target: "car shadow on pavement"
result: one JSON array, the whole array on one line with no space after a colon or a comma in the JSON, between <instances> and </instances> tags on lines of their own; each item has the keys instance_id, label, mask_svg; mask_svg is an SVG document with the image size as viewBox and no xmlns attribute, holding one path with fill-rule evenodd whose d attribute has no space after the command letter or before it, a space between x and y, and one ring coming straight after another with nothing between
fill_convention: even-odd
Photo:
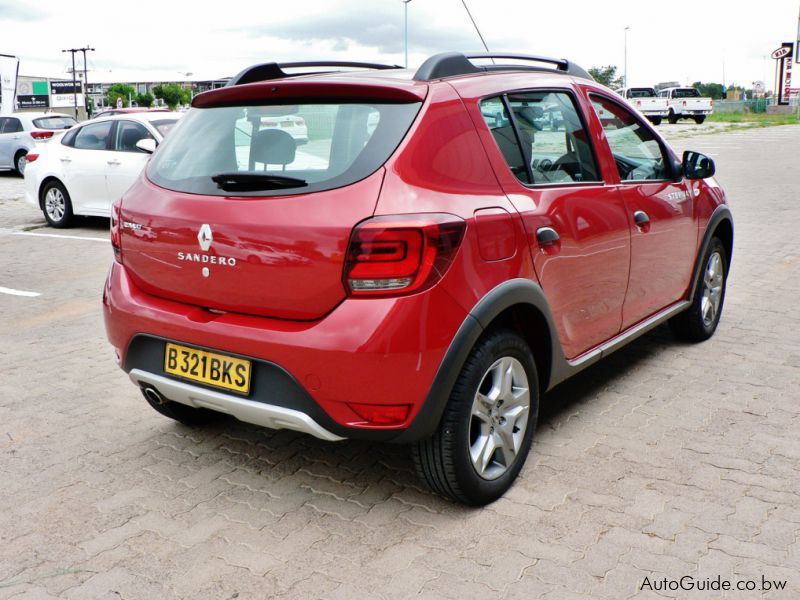
<instances>
[{"instance_id":1,"label":"car shadow on pavement","mask_svg":"<svg viewBox=\"0 0 800 600\"><path fill-rule=\"evenodd\" d=\"M474 510L433 494L417 478L408 446L349 440L333 443L320 440L308 435L286 430L270 430L224 417L219 423L199 429L192 429L179 425L170 426L175 435L186 437L208 450L219 459L263 482L263 490L269 495L301 494L304 489L311 496L324 495L329 504L341 503L366 507L392 499L403 503L424 505L428 511L464 516ZM538 431L556 430L583 407L590 408L593 401L608 388L626 388L625 378L651 360L680 346L666 326L661 326L542 396ZM535 442L530 457L537 455Z\"/></svg>"}]
</instances>

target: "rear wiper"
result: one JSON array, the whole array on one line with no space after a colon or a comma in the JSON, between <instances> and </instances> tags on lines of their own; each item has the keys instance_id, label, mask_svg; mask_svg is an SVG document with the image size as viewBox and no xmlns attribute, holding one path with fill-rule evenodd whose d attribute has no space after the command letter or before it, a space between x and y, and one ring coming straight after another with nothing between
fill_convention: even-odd
<instances>
[{"instance_id":1,"label":"rear wiper","mask_svg":"<svg viewBox=\"0 0 800 600\"><path fill-rule=\"evenodd\" d=\"M303 187L308 185L306 180L291 177L248 172L231 172L214 175L211 178L217 185L221 189L225 191L240 192Z\"/></svg>"}]
</instances>

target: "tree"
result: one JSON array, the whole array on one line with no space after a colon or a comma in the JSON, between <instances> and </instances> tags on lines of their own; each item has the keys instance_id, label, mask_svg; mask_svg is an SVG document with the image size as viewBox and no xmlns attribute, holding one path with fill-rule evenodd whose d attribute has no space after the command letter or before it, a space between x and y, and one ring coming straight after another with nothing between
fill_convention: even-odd
<instances>
[{"instance_id":1,"label":"tree","mask_svg":"<svg viewBox=\"0 0 800 600\"><path fill-rule=\"evenodd\" d=\"M617 67L612 65L600 67L593 67L588 69L588 73L599 83L613 89L621 88L624 84L622 77L617 77Z\"/></svg>"},{"instance_id":2,"label":"tree","mask_svg":"<svg viewBox=\"0 0 800 600\"><path fill-rule=\"evenodd\" d=\"M691 87L693 87L698 90L703 97L709 97L713 99L724 99L725 95L725 88L722 84L716 83L703 83L698 81L693 83Z\"/></svg>"},{"instance_id":3,"label":"tree","mask_svg":"<svg viewBox=\"0 0 800 600\"><path fill-rule=\"evenodd\" d=\"M135 97L137 96L136 91L132 85L118 83L110 86L105 99L106 105L111 106L116 106L117 98L122 98L123 106L128 108L129 104L129 98Z\"/></svg>"},{"instance_id":4,"label":"tree","mask_svg":"<svg viewBox=\"0 0 800 600\"><path fill-rule=\"evenodd\" d=\"M138 106L147 108L151 107L154 102L154 98L152 94L148 93L142 94L137 94L135 98Z\"/></svg>"},{"instance_id":5,"label":"tree","mask_svg":"<svg viewBox=\"0 0 800 600\"><path fill-rule=\"evenodd\" d=\"M167 104L170 109L175 109L177 105L185 101L185 90L178 84L171 83L155 86L153 88L153 93L156 98L160 98Z\"/></svg>"}]
</instances>

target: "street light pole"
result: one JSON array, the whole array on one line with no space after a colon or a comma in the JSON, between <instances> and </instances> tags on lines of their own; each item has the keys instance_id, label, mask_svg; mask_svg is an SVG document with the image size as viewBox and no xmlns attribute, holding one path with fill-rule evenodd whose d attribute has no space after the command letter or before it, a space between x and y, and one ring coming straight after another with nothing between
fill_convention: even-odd
<instances>
[{"instance_id":1,"label":"street light pole","mask_svg":"<svg viewBox=\"0 0 800 600\"><path fill-rule=\"evenodd\" d=\"M88 46L78 49L83 52L84 74L84 78L83 82L84 90L84 101L86 105L87 111L89 111L90 104L89 100L88 79L88 74L86 51L95 51L95 49ZM93 109L92 109L87 116L91 116Z\"/></svg>"},{"instance_id":2,"label":"street light pole","mask_svg":"<svg viewBox=\"0 0 800 600\"><path fill-rule=\"evenodd\" d=\"M404 4L404 40L405 62L405 67L408 68L408 5L411 0L401 0Z\"/></svg>"},{"instance_id":3,"label":"street light pole","mask_svg":"<svg viewBox=\"0 0 800 600\"><path fill-rule=\"evenodd\" d=\"M626 26L624 29L624 73L623 77L624 81L623 84L624 89L628 87L628 71L627 66L628 62L627 57L627 41L628 31L630 28L630 26Z\"/></svg>"}]
</instances>

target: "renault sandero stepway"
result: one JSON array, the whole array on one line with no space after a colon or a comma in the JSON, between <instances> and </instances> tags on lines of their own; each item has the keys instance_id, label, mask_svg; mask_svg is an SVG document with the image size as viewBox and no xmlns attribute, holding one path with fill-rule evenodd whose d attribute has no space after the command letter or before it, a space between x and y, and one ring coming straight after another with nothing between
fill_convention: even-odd
<instances>
[{"instance_id":1,"label":"renault sandero stepway","mask_svg":"<svg viewBox=\"0 0 800 600\"><path fill-rule=\"evenodd\" d=\"M332 442L349 438L410 444L418 474L436 491L466 504L484 505L504 494L519 473L530 449L542 393L664 321L682 338L699 342L712 336L720 320L733 243L733 221L711 159L693 151L678 157L634 108L570 61L539 56L450 53L430 57L416 70L362 63L264 63L241 72L226 87L197 95L179 128L160 146L135 184L113 205L111 231L114 256L103 297L107 333L120 365L155 410L187 425L199 425L225 415L266 427L298 430ZM301 144L279 126L290 115L307 124L307 143Z\"/></svg>"}]
</instances>

